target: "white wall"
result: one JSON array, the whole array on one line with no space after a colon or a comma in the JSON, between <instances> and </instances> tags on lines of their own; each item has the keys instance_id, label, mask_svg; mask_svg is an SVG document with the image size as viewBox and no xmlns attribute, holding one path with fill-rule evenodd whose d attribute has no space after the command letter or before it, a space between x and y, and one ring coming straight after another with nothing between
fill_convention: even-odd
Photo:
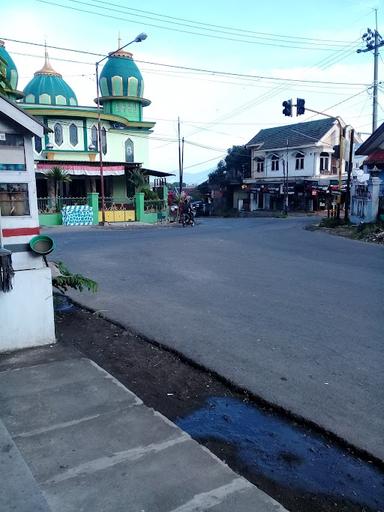
<instances>
[{"instance_id":1,"label":"white wall","mask_svg":"<svg viewBox=\"0 0 384 512\"><path fill-rule=\"evenodd\" d=\"M89 147L92 143L92 127L97 125L97 118L86 118L86 125L87 140L84 139L83 119L69 118L60 119L50 118L47 125L53 130L56 123L61 123L63 130L63 142L60 146L55 143L54 133L49 134L49 143L53 145L52 153L58 152L54 156L54 160L77 161L89 161ZM101 128L105 128L107 135L107 152L103 156L103 160L107 162L125 162L125 141L129 138L133 141L134 147L134 161L138 163L142 163L144 167L148 167L149 163L148 146L148 138L151 134L146 131L137 129L127 130L112 129L111 124L107 121L101 121ZM70 143L69 128L73 122L78 128L78 143L75 147ZM43 157L43 152L39 154L34 151L35 160ZM99 161L99 155L94 153L94 160ZM44 152L45 146L45 141L43 137L42 145Z\"/></svg>"},{"instance_id":2,"label":"white wall","mask_svg":"<svg viewBox=\"0 0 384 512\"><path fill-rule=\"evenodd\" d=\"M15 273L12 292L0 293L0 352L54 343L55 342L51 274L50 269L46 267L39 269L19 271Z\"/></svg>"},{"instance_id":3,"label":"white wall","mask_svg":"<svg viewBox=\"0 0 384 512\"><path fill-rule=\"evenodd\" d=\"M27 132L24 136L25 171L0 171L0 183L27 183L29 196L29 215L19 216L2 216L3 241L5 245L17 245L12 257L15 274L13 281L13 289L7 293L0 292L0 351L13 350L56 342L55 341L51 273L50 269L43 265L43 259L39 256L33 256L30 251L24 249L24 245L29 242L34 234L25 234L37 231L39 225L36 192L36 184L31 133ZM13 123L8 123L3 120L0 127L5 133L26 133L23 122L27 124L32 122L25 114L20 114L14 107L6 105L5 108L13 108L12 116L21 118L20 125ZM35 124L35 133L43 134L43 129ZM11 231L12 236L4 236L9 234L3 230L19 230L23 232Z\"/></svg>"},{"instance_id":4,"label":"white wall","mask_svg":"<svg viewBox=\"0 0 384 512\"><path fill-rule=\"evenodd\" d=\"M270 178L284 178L284 161L286 164L287 158L287 151L274 151L262 152L253 150L252 153L252 178L254 179L267 177ZM314 171L316 167L316 155L314 146L311 148L307 148L291 150L288 151L288 174L293 177L310 177L314 175ZM302 153L305 155L304 162L304 169L295 170L296 162L296 153ZM275 154L279 157L279 171L272 171L272 163L271 156ZM264 158L264 173L256 172L257 166L257 162L253 158Z\"/></svg>"}]
</instances>

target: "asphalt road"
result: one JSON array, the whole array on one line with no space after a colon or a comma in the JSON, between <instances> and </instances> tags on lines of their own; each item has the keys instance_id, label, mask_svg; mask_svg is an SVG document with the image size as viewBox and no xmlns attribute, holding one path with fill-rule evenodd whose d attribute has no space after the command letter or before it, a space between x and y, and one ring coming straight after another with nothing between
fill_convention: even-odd
<instances>
[{"instance_id":1,"label":"asphalt road","mask_svg":"<svg viewBox=\"0 0 384 512\"><path fill-rule=\"evenodd\" d=\"M258 395L320 425L384 461L383 358L384 327L383 314L384 280L384 248L303 229L304 224L312 222L309 218L265 219L204 219L194 228L99 229L95 228L69 231L47 230L56 239L57 249L52 259L62 259L72 270L81 272L97 280L100 288L97 294L81 294L81 302L134 329L173 348Z\"/></svg>"}]
</instances>

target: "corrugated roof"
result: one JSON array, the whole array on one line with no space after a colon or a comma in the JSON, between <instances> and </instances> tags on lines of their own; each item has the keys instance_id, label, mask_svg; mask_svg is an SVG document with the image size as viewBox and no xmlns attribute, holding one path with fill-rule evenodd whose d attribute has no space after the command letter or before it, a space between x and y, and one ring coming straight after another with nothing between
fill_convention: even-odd
<instances>
[{"instance_id":1,"label":"corrugated roof","mask_svg":"<svg viewBox=\"0 0 384 512\"><path fill-rule=\"evenodd\" d=\"M365 142L361 144L359 148L356 151L356 155L366 155L373 151L383 142L384 138L384 123L382 123L369 137Z\"/></svg>"},{"instance_id":2,"label":"corrugated roof","mask_svg":"<svg viewBox=\"0 0 384 512\"><path fill-rule=\"evenodd\" d=\"M288 139L288 147L295 147L307 145L318 142L332 127L336 121L335 117L317 120L270 128L263 129L246 144L249 146L261 144L260 149L265 150L283 148L287 146Z\"/></svg>"},{"instance_id":3,"label":"corrugated roof","mask_svg":"<svg viewBox=\"0 0 384 512\"><path fill-rule=\"evenodd\" d=\"M383 164L384 162L384 150L378 149L369 155L369 157L365 160L364 161L365 164Z\"/></svg>"}]
</instances>

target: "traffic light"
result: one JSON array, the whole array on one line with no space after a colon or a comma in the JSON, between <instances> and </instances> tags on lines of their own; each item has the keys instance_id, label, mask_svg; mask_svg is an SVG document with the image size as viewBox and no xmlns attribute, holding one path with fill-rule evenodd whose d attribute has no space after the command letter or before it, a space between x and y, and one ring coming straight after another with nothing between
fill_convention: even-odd
<instances>
[{"instance_id":1,"label":"traffic light","mask_svg":"<svg viewBox=\"0 0 384 512\"><path fill-rule=\"evenodd\" d=\"M282 105L284 107L282 113L286 116L292 116L292 101L291 99L283 102Z\"/></svg>"},{"instance_id":2,"label":"traffic light","mask_svg":"<svg viewBox=\"0 0 384 512\"><path fill-rule=\"evenodd\" d=\"M305 100L301 98L297 98L297 116L302 115L305 113Z\"/></svg>"}]
</instances>

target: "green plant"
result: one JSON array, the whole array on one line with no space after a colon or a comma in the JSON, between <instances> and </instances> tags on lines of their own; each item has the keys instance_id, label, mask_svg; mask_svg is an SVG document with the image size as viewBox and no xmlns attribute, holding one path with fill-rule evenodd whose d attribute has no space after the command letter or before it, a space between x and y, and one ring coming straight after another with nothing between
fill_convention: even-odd
<instances>
[{"instance_id":1,"label":"green plant","mask_svg":"<svg viewBox=\"0 0 384 512\"><path fill-rule=\"evenodd\" d=\"M227 208L229 209L225 209L222 211L222 215L224 218L235 217L239 217L239 213L238 209L234 208Z\"/></svg>"},{"instance_id":2,"label":"green plant","mask_svg":"<svg viewBox=\"0 0 384 512\"><path fill-rule=\"evenodd\" d=\"M157 192L153 191L147 187L145 188L143 188L142 191L144 194L144 199L147 200L159 200L159 196L158 196Z\"/></svg>"},{"instance_id":3,"label":"green plant","mask_svg":"<svg viewBox=\"0 0 384 512\"><path fill-rule=\"evenodd\" d=\"M60 167L59 166L55 166L46 174L46 178L52 180L54 184L54 192L56 199L59 195L59 187L60 183L68 183L72 181L72 179L70 175L64 170Z\"/></svg>"},{"instance_id":4,"label":"green plant","mask_svg":"<svg viewBox=\"0 0 384 512\"><path fill-rule=\"evenodd\" d=\"M64 292L71 288L81 292L85 289L92 292L96 292L98 286L96 282L79 274L74 274L70 272L63 262L50 262L50 266L53 272L52 285L57 289L62 292Z\"/></svg>"},{"instance_id":5,"label":"green plant","mask_svg":"<svg viewBox=\"0 0 384 512\"><path fill-rule=\"evenodd\" d=\"M345 221L343 219L339 219L335 217L330 217L332 218L324 218L320 223L320 227L333 228L335 228L339 226L346 225Z\"/></svg>"},{"instance_id":6,"label":"green plant","mask_svg":"<svg viewBox=\"0 0 384 512\"><path fill-rule=\"evenodd\" d=\"M367 236L372 235L379 233L381 233L384 229L384 223L379 221L380 222L374 223L363 223L357 226L353 237L357 239L365 239Z\"/></svg>"},{"instance_id":7,"label":"green plant","mask_svg":"<svg viewBox=\"0 0 384 512\"><path fill-rule=\"evenodd\" d=\"M133 184L137 192L141 192L147 187L147 183L146 178L141 172L140 170L134 170L130 173L129 182Z\"/></svg>"}]
</instances>

